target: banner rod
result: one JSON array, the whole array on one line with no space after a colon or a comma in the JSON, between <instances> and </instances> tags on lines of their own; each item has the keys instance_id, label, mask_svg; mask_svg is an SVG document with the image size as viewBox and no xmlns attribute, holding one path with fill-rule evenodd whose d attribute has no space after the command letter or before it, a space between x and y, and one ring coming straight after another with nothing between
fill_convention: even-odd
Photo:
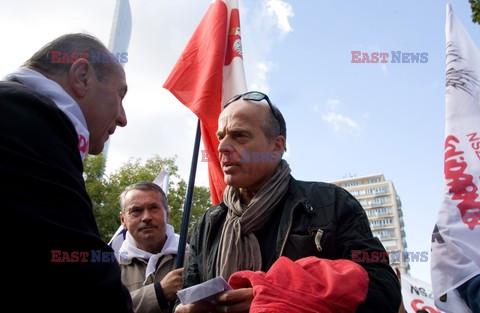
<instances>
[{"instance_id":1,"label":"banner rod","mask_svg":"<svg viewBox=\"0 0 480 313\"><path fill-rule=\"evenodd\" d=\"M195 139L190 172L189 180L187 188L186 196L183 209L182 220L179 243L178 247L176 263L176 268L180 268L183 267L187 237L188 235L189 223L191 212L191 207L193 198L196 173L200 143L201 134L200 127L200 120L198 119Z\"/></svg>"}]
</instances>

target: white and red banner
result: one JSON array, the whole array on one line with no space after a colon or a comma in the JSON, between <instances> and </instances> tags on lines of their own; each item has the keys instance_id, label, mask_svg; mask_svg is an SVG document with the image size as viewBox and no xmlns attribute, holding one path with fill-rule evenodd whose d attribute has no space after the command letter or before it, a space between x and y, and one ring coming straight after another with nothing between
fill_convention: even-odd
<instances>
[{"instance_id":1,"label":"white and red banner","mask_svg":"<svg viewBox=\"0 0 480 313\"><path fill-rule=\"evenodd\" d=\"M203 141L208 157L209 181L212 204L217 204L222 201L225 187L224 176L218 158L218 140L216 134L218 126L218 119L223 104L234 95L247 91L243 63L243 58L241 41L239 13L237 0L214 0L210 5L207 12L198 26L163 86L167 89L181 102L197 115L201 123L201 132Z\"/></svg>"},{"instance_id":2,"label":"white and red banner","mask_svg":"<svg viewBox=\"0 0 480 313\"><path fill-rule=\"evenodd\" d=\"M471 312L455 289L480 273L480 198L479 194L480 180L480 52L461 23L454 14L451 6L447 3L446 36L446 116L444 168L444 194L438 216L438 220L432 235L432 249L431 274L436 306L448 313L467 313Z\"/></svg>"},{"instance_id":3,"label":"white and red banner","mask_svg":"<svg viewBox=\"0 0 480 313\"><path fill-rule=\"evenodd\" d=\"M415 313L420 310L424 310L430 313L441 313L441 311L435 306L433 297L433 293L431 285L427 283L420 280L414 278L405 274L401 274L401 278L402 294L404 307L407 313Z\"/></svg>"}]
</instances>

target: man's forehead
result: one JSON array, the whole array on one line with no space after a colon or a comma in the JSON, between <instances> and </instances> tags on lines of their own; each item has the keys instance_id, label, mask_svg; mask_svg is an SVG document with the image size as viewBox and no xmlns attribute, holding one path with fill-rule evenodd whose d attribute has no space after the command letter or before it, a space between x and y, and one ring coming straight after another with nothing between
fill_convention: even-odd
<instances>
[{"instance_id":1,"label":"man's forehead","mask_svg":"<svg viewBox=\"0 0 480 313\"><path fill-rule=\"evenodd\" d=\"M219 130L224 128L226 127L230 128L234 127L236 128L240 127L244 127L248 125L253 125L254 123L250 117L249 119L249 116L242 113L235 113L233 114L225 114L220 116L218 124Z\"/></svg>"},{"instance_id":2,"label":"man's forehead","mask_svg":"<svg viewBox=\"0 0 480 313\"><path fill-rule=\"evenodd\" d=\"M255 124L261 122L262 112L264 108L256 103L250 103L243 100L238 101L234 102L225 108L221 113L219 117L219 125L231 124L231 123L235 124L242 123Z\"/></svg>"},{"instance_id":3,"label":"man's forehead","mask_svg":"<svg viewBox=\"0 0 480 313\"><path fill-rule=\"evenodd\" d=\"M124 197L128 200L133 200L138 201L145 200L151 196L153 196L160 199L162 198L162 195L158 192L154 190L150 190L132 189L133 190L129 190Z\"/></svg>"}]
</instances>

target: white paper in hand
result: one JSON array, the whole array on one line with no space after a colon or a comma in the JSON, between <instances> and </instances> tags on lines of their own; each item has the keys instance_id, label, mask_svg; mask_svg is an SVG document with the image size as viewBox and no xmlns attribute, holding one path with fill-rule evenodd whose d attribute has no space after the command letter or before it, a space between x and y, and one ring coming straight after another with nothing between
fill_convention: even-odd
<instances>
[{"instance_id":1,"label":"white paper in hand","mask_svg":"<svg viewBox=\"0 0 480 313\"><path fill-rule=\"evenodd\" d=\"M224 291L230 290L232 289L228 284L223 277L219 276L200 284L187 288L178 291L177 295L181 303L185 305L199 301L212 301L216 295Z\"/></svg>"}]
</instances>

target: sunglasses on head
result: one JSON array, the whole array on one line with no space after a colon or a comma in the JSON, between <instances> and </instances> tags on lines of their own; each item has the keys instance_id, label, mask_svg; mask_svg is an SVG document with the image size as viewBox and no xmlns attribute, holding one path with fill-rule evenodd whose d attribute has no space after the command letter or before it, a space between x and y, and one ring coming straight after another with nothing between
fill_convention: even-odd
<instances>
[{"instance_id":1,"label":"sunglasses on head","mask_svg":"<svg viewBox=\"0 0 480 313\"><path fill-rule=\"evenodd\" d=\"M236 95L226 102L227 103L223 106L223 110L224 109L230 104L241 99L249 101L261 101L266 100L270 108L273 115L277 121L279 125L280 129L280 135L283 135L282 126L282 124L276 112L273 107L272 103L267 95L261 92L255 91L251 91L245 93Z\"/></svg>"}]
</instances>

